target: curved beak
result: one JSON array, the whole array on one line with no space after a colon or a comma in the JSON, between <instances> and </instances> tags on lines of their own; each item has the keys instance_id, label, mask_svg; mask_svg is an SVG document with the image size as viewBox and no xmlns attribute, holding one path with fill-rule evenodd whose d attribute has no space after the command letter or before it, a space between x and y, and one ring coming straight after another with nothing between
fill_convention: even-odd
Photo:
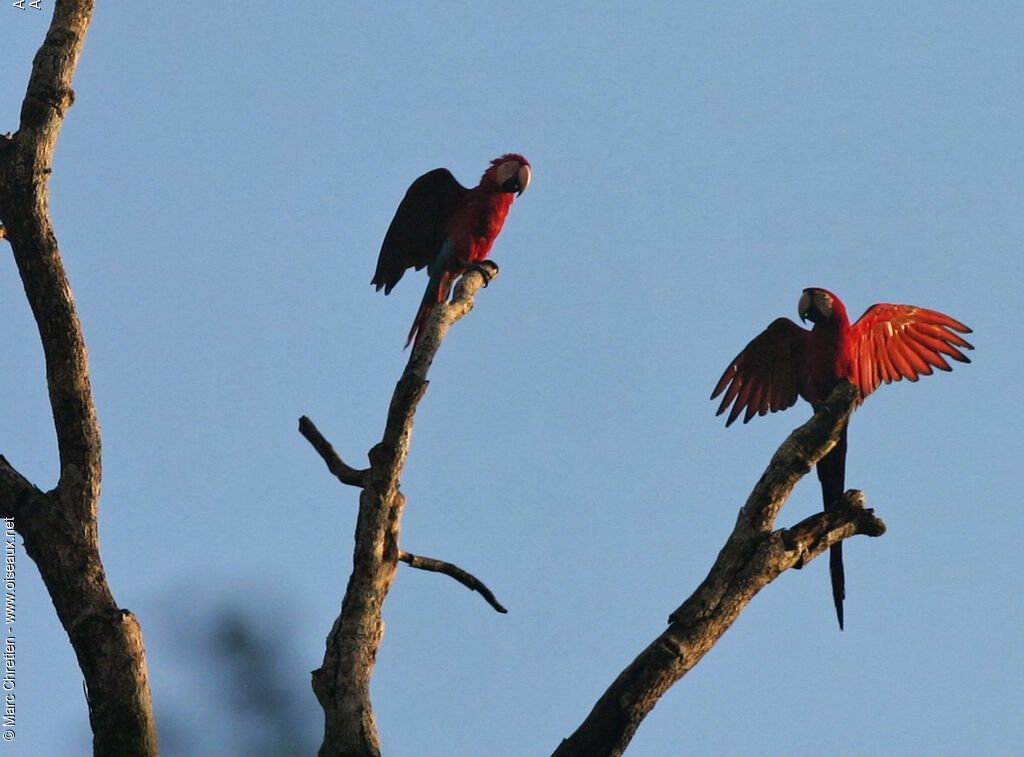
<instances>
[{"instance_id":1,"label":"curved beak","mask_svg":"<svg viewBox=\"0 0 1024 757\"><path fill-rule=\"evenodd\" d=\"M522 165L516 175L516 182L518 187L517 196L521 195L527 188L531 179L531 170L529 165Z\"/></svg>"}]
</instances>

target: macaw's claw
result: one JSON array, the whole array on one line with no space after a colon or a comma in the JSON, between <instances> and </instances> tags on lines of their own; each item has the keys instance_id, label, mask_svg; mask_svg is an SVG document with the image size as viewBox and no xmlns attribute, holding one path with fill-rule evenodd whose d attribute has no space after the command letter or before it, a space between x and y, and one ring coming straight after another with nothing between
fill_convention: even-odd
<instances>
[{"instance_id":1,"label":"macaw's claw","mask_svg":"<svg viewBox=\"0 0 1024 757\"><path fill-rule=\"evenodd\" d=\"M497 275L499 269L497 264L489 260L484 260L473 264L466 270L479 272L483 278L484 282L485 289L491 280Z\"/></svg>"}]
</instances>

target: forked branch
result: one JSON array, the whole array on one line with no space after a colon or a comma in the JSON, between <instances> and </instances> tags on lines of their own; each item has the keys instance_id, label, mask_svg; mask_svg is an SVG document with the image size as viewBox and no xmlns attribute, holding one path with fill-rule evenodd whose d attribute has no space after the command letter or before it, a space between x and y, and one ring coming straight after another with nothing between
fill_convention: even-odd
<instances>
[{"instance_id":1,"label":"forked branch","mask_svg":"<svg viewBox=\"0 0 1024 757\"><path fill-rule=\"evenodd\" d=\"M577 730L557 748L553 757L616 757L622 754L640 723L662 695L701 659L723 634L757 592L788 568L800 567L836 543L855 534L878 536L885 532L885 524L863 505L863 496L857 491L847 491L842 508L809 517L789 529L773 530L776 516L798 480L832 448L855 403L858 392L851 382L843 382L809 421L794 431L779 448L739 514L734 529L705 580L685 602L670 615L668 627L618 676Z\"/></svg>"},{"instance_id":2,"label":"forked branch","mask_svg":"<svg viewBox=\"0 0 1024 757\"><path fill-rule=\"evenodd\" d=\"M426 374L449 327L472 309L475 294L485 282L483 274L474 270L464 275L455 286L452 300L435 307L419 343L415 346L392 397L382 440L369 451L370 468L359 470L345 464L307 416L300 419L300 430L340 482L361 488L352 569L340 613L328 637L323 663L313 674L313 689L325 713L325 736L319 752L320 757L354 756L377 757L381 751L369 694L370 679L383 631L381 610L400 559L424 568L428 560L404 553L399 547L400 523L406 497L399 490L400 478L408 452L415 411L427 388ZM455 566L431 560L432 567L481 592L496 609L501 607L482 583Z\"/></svg>"},{"instance_id":3,"label":"forked branch","mask_svg":"<svg viewBox=\"0 0 1024 757\"><path fill-rule=\"evenodd\" d=\"M54 489L44 493L22 477L6 459L0 456L0 515L11 518L29 557L35 562L77 657L85 682L95 755L157 755L157 743L141 631L134 615L116 605L100 559L97 518L101 469L101 440L91 389L85 342L49 213L49 180L55 147L65 115L74 100L71 83L94 8L91 0L57 0L46 37L35 57L21 111L19 128L12 136L0 138L0 235L9 242L40 336L46 367L46 377L56 436L60 476Z\"/></svg>"}]
</instances>

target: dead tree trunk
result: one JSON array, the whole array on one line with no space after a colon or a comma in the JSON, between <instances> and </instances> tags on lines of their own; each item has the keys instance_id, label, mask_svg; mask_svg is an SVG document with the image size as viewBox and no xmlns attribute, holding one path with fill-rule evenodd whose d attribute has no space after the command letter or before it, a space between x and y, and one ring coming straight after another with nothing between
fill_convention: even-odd
<instances>
[{"instance_id":1,"label":"dead tree trunk","mask_svg":"<svg viewBox=\"0 0 1024 757\"><path fill-rule=\"evenodd\" d=\"M325 461L330 471L343 483L360 488L353 566L340 613L328 637L322 666L313 673L313 689L325 713L325 733L319 757L379 757L380 747L369 694L370 678L383 633L382 606L393 581L399 560L415 567L446 573L470 588L481 592L486 600L499 612L506 611L479 580L457 567L442 561L412 555L399 548L400 518L406 501L399 489L400 476L407 457L415 411L426 390L428 369L449 326L472 309L474 295L485 282L482 273L472 270L457 283L452 301L437 306L394 391L382 441L369 451L370 468L358 470L346 465L307 417L300 418L299 429Z\"/></svg>"},{"instance_id":2,"label":"dead tree trunk","mask_svg":"<svg viewBox=\"0 0 1024 757\"><path fill-rule=\"evenodd\" d=\"M74 100L71 82L93 11L91 0L57 0L47 35L35 58L16 133L0 139L0 218L4 235L10 244L42 341L59 457L59 478L55 488L45 493L29 482L0 455L0 516L11 518L29 556L35 561L78 659L85 681L95 755L115 756L157 755L157 746L141 631L133 614L118 607L108 586L99 552L97 517L101 471L101 438L91 392L85 343L49 215L48 184L54 150L65 113Z\"/></svg>"}]
</instances>

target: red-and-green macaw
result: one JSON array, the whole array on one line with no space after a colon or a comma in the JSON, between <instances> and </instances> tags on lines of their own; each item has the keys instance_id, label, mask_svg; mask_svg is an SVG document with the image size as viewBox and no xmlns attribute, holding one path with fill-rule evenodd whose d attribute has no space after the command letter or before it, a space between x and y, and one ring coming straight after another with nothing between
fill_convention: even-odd
<instances>
[{"instance_id":1,"label":"red-and-green macaw","mask_svg":"<svg viewBox=\"0 0 1024 757\"><path fill-rule=\"evenodd\" d=\"M810 331L785 318L777 318L732 361L713 390L711 400L724 392L717 414L721 414L732 404L726 423L727 427L742 413L744 424L756 415L783 410L794 405L798 396L814 405L825 400L841 379L849 378L859 389L858 405L881 384L906 378L912 381L932 373L932 369L951 370L943 355L968 364L970 360L958 349L974 349L958 333L972 333L967 326L940 312L908 305L875 304L851 325L844 305L833 293L820 288L804 289L798 305L799 317L814 324ZM816 465L826 511L843 494L847 435L845 426L834 448ZM841 542L831 547L830 564L833 597L840 628L843 624L844 575Z\"/></svg>"},{"instance_id":2,"label":"red-and-green macaw","mask_svg":"<svg viewBox=\"0 0 1024 757\"><path fill-rule=\"evenodd\" d=\"M434 307L447 299L455 279L486 258L502 227L514 197L526 190L531 178L530 164L523 156L510 153L493 160L476 187L469 189L462 186L447 169L439 168L422 175L412 183L399 206L383 241L372 285L388 294L409 267L428 269L429 281L406 344L419 340L420 333Z\"/></svg>"}]
</instances>

